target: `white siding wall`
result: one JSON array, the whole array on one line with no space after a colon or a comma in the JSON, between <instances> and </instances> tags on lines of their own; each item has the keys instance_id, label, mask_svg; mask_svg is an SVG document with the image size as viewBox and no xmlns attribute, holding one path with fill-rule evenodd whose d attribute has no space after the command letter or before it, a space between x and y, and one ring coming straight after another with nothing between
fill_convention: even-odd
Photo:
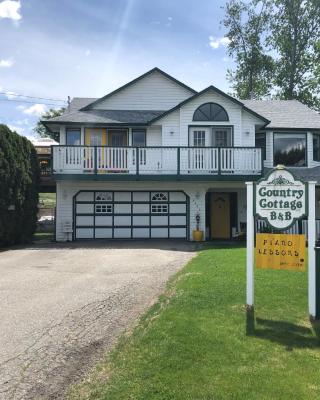
<instances>
[{"instance_id":1,"label":"white siding wall","mask_svg":"<svg viewBox=\"0 0 320 400\"><path fill-rule=\"evenodd\" d=\"M162 146L177 146L181 145L180 140L180 125L179 127L180 119L180 111L176 110L158 121L156 122L162 125Z\"/></svg>"},{"instance_id":2,"label":"white siding wall","mask_svg":"<svg viewBox=\"0 0 320 400\"><path fill-rule=\"evenodd\" d=\"M137 82L118 92L103 101L95 106L96 109L137 110L167 110L173 107L193 94L193 92L183 87L159 73L155 71L154 73L145 77Z\"/></svg>"},{"instance_id":3,"label":"white siding wall","mask_svg":"<svg viewBox=\"0 0 320 400\"><path fill-rule=\"evenodd\" d=\"M65 145L66 143L66 127L64 126L60 126L60 131L59 144L61 145Z\"/></svg>"},{"instance_id":4,"label":"white siding wall","mask_svg":"<svg viewBox=\"0 0 320 400\"><path fill-rule=\"evenodd\" d=\"M266 131L266 160L264 165L269 168L273 167L273 132L269 131Z\"/></svg>"},{"instance_id":5,"label":"white siding wall","mask_svg":"<svg viewBox=\"0 0 320 400\"><path fill-rule=\"evenodd\" d=\"M152 126L147 128L146 141L146 145L149 146L161 146L162 144L162 139L161 126Z\"/></svg>"},{"instance_id":6,"label":"white siding wall","mask_svg":"<svg viewBox=\"0 0 320 400\"><path fill-rule=\"evenodd\" d=\"M247 147L255 146L255 125L263 125L262 121L257 118L244 110L242 110L242 146Z\"/></svg>"}]
</instances>

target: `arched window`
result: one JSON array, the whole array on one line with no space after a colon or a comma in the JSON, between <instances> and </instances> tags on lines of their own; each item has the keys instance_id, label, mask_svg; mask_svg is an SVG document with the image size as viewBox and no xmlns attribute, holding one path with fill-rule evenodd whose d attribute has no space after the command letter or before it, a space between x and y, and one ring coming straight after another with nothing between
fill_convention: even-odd
<instances>
[{"instance_id":1,"label":"arched window","mask_svg":"<svg viewBox=\"0 0 320 400\"><path fill-rule=\"evenodd\" d=\"M198 107L194 113L193 117L193 121L229 121L229 119L228 115L226 111L223 107L218 104L211 102L203 104L202 105Z\"/></svg>"}]
</instances>

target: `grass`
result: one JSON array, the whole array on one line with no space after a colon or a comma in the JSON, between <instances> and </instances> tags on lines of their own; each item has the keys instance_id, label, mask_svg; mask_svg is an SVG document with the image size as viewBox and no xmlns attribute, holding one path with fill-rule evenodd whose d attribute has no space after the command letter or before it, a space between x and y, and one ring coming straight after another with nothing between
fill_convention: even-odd
<instances>
[{"instance_id":1,"label":"grass","mask_svg":"<svg viewBox=\"0 0 320 400\"><path fill-rule=\"evenodd\" d=\"M56 193L39 193L39 203L40 207L45 208L54 208L56 205Z\"/></svg>"},{"instance_id":2,"label":"grass","mask_svg":"<svg viewBox=\"0 0 320 400\"><path fill-rule=\"evenodd\" d=\"M53 232L36 232L33 236L33 241L37 241L36 242L40 241L44 241L53 240L54 234L53 236Z\"/></svg>"},{"instance_id":3,"label":"grass","mask_svg":"<svg viewBox=\"0 0 320 400\"><path fill-rule=\"evenodd\" d=\"M256 270L256 285L255 326L250 335L246 335L245 284L245 249L237 247L223 248L209 248L203 251L169 282L166 292L141 320L132 333L123 336L113 352L95 368L86 381L72 389L70 399L141 400L207 400L238 399L253 400L320 399L320 341L309 322L307 312L307 274L301 272L262 270Z\"/></svg>"}]
</instances>

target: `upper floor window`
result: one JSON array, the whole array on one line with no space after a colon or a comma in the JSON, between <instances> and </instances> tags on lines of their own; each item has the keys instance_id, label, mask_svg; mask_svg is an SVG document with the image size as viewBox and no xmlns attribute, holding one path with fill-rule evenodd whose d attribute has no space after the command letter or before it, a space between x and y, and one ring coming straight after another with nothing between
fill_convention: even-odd
<instances>
[{"instance_id":1,"label":"upper floor window","mask_svg":"<svg viewBox=\"0 0 320 400\"><path fill-rule=\"evenodd\" d=\"M204 147L205 145L205 130L194 130L193 133L193 146L196 147Z\"/></svg>"},{"instance_id":2,"label":"upper floor window","mask_svg":"<svg viewBox=\"0 0 320 400\"><path fill-rule=\"evenodd\" d=\"M218 104L210 102L208 103L202 104L202 105L198 107L194 113L193 117L193 121L229 121L229 119L228 115L226 111L223 107Z\"/></svg>"},{"instance_id":3,"label":"upper floor window","mask_svg":"<svg viewBox=\"0 0 320 400\"><path fill-rule=\"evenodd\" d=\"M265 161L266 157L266 133L264 132L260 132L255 134L255 147L262 148L262 154L264 158Z\"/></svg>"},{"instance_id":4,"label":"upper floor window","mask_svg":"<svg viewBox=\"0 0 320 400\"><path fill-rule=\"evenodd\" d=\"M313 136L313 160L316 161L320 161L320 133L314 133Z\"/></svg>"},{"instance_id":5,"label":"upper floor window","mask_svg":"<svg viewBox=\"0 0 320 400\"><path fill-rule=\"evenodd\" d=\"M67 129L66 134L66 145L80 145L81 136L80 129Z\"/></svg>"},{"instance_id":6,"label":"upper floor window","mask_svg":"<svg viewBox=\"0 0 320 400\"><path fill-rule=\"evenodd\" d=\"M135 147L145 147L146 145L146 133L145 129L133 129L132 132L132 146Z\"/></svg>"},{"instance_id":7,"label":"upper floor window","mask_svg":"<svg viewBox=\"0 0 320 400\"><path fill-rule=\"evenodd\" d=\"M275 166L279 164L287 166L296 167L307 166L306 149L306 134L302 133L274 133L274 164Z\"/></svg>"}]
</instances>

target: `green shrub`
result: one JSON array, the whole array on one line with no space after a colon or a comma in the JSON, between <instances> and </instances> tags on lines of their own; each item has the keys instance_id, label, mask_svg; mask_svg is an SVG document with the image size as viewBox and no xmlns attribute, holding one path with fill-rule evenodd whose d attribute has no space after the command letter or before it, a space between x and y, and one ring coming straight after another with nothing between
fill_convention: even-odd
<instances>
[{"instance_id":1,"label":"green shrub","mask_svg":"<svg viewBox=\"0 0 320 400\"><path fill-rule=\"evenodd\" d=\"M0 125L0 246L5 246L14 244L30 242L35 231L37 218L38 204L38 195L39 169L36 152L31 142L25 138L12 131L5 125Z\"/></svg>"}]
</instances>

